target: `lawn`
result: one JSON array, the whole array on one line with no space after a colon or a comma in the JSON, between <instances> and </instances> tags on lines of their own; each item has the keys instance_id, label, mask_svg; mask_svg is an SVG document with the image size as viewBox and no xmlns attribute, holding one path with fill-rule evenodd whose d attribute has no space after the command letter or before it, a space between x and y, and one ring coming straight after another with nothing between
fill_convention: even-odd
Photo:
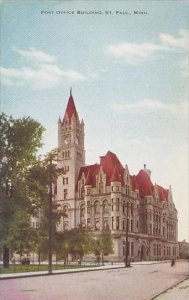
<instances>
[{"instance_id":1,"label":"lawn","mask_svg":"<svg viewBox=\"0 0 189 300\"><path fill-rule=\"evenodd\" d=\"M48 266L47 264L37 265L32 265L34 264L28 265L14 264L10 264L9 268L4 268L2 264L0 266L0 274L18 273L29 272L48 271ZM84 262L82 265L74 264L69 265L71 264L66 265L62 264L53 264L53 270L62 270L69 269L94 267L99 266L96 264L86 264L85 266Z\"/></svg>"}]
</instances>

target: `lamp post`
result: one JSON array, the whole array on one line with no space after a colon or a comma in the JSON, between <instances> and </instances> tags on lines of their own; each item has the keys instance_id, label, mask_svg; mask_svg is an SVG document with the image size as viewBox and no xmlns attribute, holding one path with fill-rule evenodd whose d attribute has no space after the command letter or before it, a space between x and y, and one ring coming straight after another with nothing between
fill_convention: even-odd
<instances>
[{"instance_id":1,"label":"lamp post","mask_svg":"<svg viewBox=\"0 0 189 300\"><path fill-rule=\"evenodd\" d=\"M50 153L48 161L49 161L49 201L48 209L49 223L49 245L48 264L48 272L50 276L52 273L52 263L53 245L53 194L53 161L59 161L55 158L54 154ZM63 168L56 168L56 173L60 174L65 173Z\"/></svg>"},{"instance_id":2,"label":"lamp post","mask_svg":"<svg viewBox=\"0 0 189 300\"><path fill-rule=\"evenodd\" d=\"M128 267L129 266L128 261L128 253L129 255L128 246L128 220L129 222L128 217L128 210L129 204L128 202L124 204L125 210L126 210L125 213L126 222L125 235L125 267Z\"/></svg>"},{"instance_id":3,"label":"lamp post","mask_svg":"<svg viewBox=\"0 0 189 300\"><path fill-rule=\"evenodd\" d=\"M5 196L7 197L11 197L12 195L12 189L10 180L8 178L8 173L9 169L8 164L8 158L5 156L4 156L1 161L0 167L1 175L1 189ZM3 247L3 266L6 268L10 267L9 266L9 249L5 244ZM1 219L6 218L6 212L7 208L5 207L3 207L3 200L0 201L2 201L0 209L0 213L2 214ZM6 204L5 205L6 207ZM6 229L6 226L5 227Z\"/></svg>"},{"instance_id":4,"label":"lamp post","mask_svg":"<svg viewBox=\"0 0 189 300\"><path fill-rule=\"evenodd\" d=\"M52 155L50 155L49 162L49 170L50 174L49 177L49 255L48 266L48 270L49 274L52 274L52 258L53 244L52 246L53 236L52 215L52 198L53 194L52 189Z\"/></svg>"}]
</instances>

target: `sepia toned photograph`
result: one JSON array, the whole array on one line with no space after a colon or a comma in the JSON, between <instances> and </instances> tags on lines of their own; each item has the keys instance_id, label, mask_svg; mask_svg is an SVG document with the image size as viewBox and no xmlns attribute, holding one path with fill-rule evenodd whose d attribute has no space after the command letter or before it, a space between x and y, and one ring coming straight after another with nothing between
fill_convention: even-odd
<instances>
[{"instance_id":1,"label":"sepia toned photograph","mask_svg":"<svg viewBox=\"0 0 189 300\"><path fill-rule=\"evenodd\" d=\"M189 1L163 0L123 1L93 0L0 0L0 53L1 59L0 80L0 300L9 300L184 300L189 299L189 146L189 20Z\"/></svg>"}]
</instances>

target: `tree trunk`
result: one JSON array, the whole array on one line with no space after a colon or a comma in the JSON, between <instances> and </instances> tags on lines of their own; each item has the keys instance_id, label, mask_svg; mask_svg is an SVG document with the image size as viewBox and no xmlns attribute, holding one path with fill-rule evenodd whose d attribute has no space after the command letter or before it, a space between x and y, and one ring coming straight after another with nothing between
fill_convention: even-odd
<instances>
[{"instance_id":1,"label":"tree trunk","mask_svg":"<svg viewBox=\"0 0 189 300\"><path fill-rule=\"evenodd\" d=\"M4 268L8 268L9 266L9 249L5 246L3 249L3 266Z\"/></svg>"}]
</instances>

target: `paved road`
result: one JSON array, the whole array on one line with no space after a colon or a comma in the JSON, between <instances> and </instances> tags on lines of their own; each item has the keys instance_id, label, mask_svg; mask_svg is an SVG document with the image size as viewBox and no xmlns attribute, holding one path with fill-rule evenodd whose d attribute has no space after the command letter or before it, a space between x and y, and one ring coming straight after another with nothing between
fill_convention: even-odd
<instances>
[{"instance_id":1,"label":"paved road","mask_svg":"<svg viewBox=\"0 0 189 300\"><path fill-rule=\"evenodd\" d=\"M188 274L189 268L187 262L177 262L175 266L171 268L170 263L165 263L142 265L134 265L130 268L114 269L99 271L86 272L82 273L62 274L51 276L46 276L27 278L0 280L0 299L3 300L81 300L147 300L151 299L156 295L184 279ZM177 300L175 297L170 300Z\"/></svg>"}]
</instances>

